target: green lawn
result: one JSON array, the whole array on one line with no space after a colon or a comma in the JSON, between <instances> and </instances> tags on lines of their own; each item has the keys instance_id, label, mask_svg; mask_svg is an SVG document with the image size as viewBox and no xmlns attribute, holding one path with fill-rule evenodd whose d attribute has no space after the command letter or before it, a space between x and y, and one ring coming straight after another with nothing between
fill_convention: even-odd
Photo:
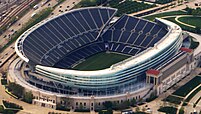
<instances>
[{"instance_id":1,"label":"green lawn","mask_svg":"<svg viewBox=\"0 0 201 114\"><path fill-rule=\"evenodd\" d=\"M170 95L166 98L162 100L165 101L176 104L180 104L183 99L184 98L180 98L175 96Z\"/></svg>"},{"instance_id":2,"label":"green lawn","mask_svg":"<svg viewBox=\"0 0 201 114\"><path fill-rule=\"evenodd\" d=\"M198 88L194 91L186 98L185 102L189 102L200 90L201 92L201 87Z\"/></svg>"},{"instance_id":3,"label":"green lawn","mask_svg":"<svg viewBox=\"0 0 201 114\"><path fill-rule=\"evenodd\" d=\"M152 15L144 17L143 18L151 21L155 21L153 20L157 17L159 18L163 17L164 19L171 21L177 24L184 30L196 33L198 33L198 31L194 28L187 26L186 26L175 21L175 18L177 15L187 15L187 12L181 11L173 11L171 12L166 12ZM191 25L196 26L201 28L201 17L195 17L191 16L193 17L180 17L179 19L180 21ZM175 17L168 17L165 16L173 16ZM167 18L164 18L165 17L166 17Z\"/></svg>"},{"instance_id":4,"label":"green lawn","mask_svg":"<svg viewBox=\"0 0 201 114\"><path fill-rule=\"evenodd\" d=\"M176 114L177 110L177 108L170 106L166 106L164 107L160 107L160 109L158 109L159 112L163 112L167 114Z\"/></svg>"},{"instance_id":5,"label":"green lawn","mask_svg":"<svg viewBox=\"0 0 201 114\"><path fill-rule=\"evenodd\" d=\"M187 26L184 25L179 23L176 21L175 22L175 17L171 17L169 18L165 18L165 19L175 23L181 27L182 29L187 31L194 32L196 31L195 28L194 28Z\"/></svg>"},{"instance_id":6,"label":"green lawn","mask_svg":"<svg viewBox=\"0 0 201 114\"><path fill-rule=\"evenodd\" d=\"M85 70L83 71L92 70L99 70L103 69L108 68L112 65L125 59L129 58L131 56L125 55L114 53L110 53L102 52L100 53L99 53L90 57L81 63L77 65L73 68L71 69L80 70Z\"/></svg>"},{"instance_id":7,"label":"green lawn","mask_svg":"<svg viewBox=\"0 0 201 114\"><path fill-rule=\"evenodd\" d=\"M156 17L160 18L161 17L168 16L181 15L186 15L186 12L182 11L179 10L179 11L166 12L157 14L144 17L142 18L147 19L153 21Z\"/></svg>"},{"instance_id":8,"label":"green lawn","mask_svg":"<svg viewBox=\"0 0 201 114\"><path fill-rule=\"evenodd\" d=\"M201 83L201 77L199 76L197 76L191 80L187 83L174 92L173 94L176 95L184 97L197 86Z\"/></svg>"},{"instance_id":9,"label":"green lawn","mask_svg":"<svg viewBox=\"0 0 201 114\"><path fill-rule=\"evenodd\" d=\"M194 40L192 36L189 36L191 41L190 48L191 49L195 49L199 46L199 42L195 41Z\"/></svg>"},{"instance_id":10,"label":"green lawn","mask_svg":"<svg viewBox=\"0 0 201 114\"><path fill-rule=\"evenodd\" d=\"M178 20L187 24L199 27L201 28L201 17L197 17L193 16L191 17L182 17L178 18Z\"/></svg>"}]
</instances>

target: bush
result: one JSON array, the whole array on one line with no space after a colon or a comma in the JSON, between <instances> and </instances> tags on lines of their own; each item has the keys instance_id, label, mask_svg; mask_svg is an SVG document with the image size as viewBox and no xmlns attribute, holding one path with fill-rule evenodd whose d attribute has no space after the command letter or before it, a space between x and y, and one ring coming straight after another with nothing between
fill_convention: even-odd
<instances>
[{"instance_id":1,"label":"bush","mask_svg":"<svg viewBox=\"0 0 201 114\"><path fill-rule=\"evenodd\" d=\"M107 109L109 110L103 110L99 111L99 113L97 114L113 114L113 113L112 109Z\"/></svg>"},{"instance_id":2,"label":"bush","mask_svg":"<svg viewBox=\"0 0 201 114\"><path fill-rule=\"evenodd\" d=\"M23 101L31 104L32 103L33 95L31 91L29 92L25 92L24 96L23 94L23 100L22 98Z\"/></svg>"},{"instance_id":3,"label":"bush","mask_svg":"<svg viewBox=\"0 0 201 114\"><path fill-rule=\"evenodd\" d=\"M18 104L13 103L3 100L3 103L6 108L10 108L21 109L22 110L23 109L22 106L16 105Z\"/></svg>"},{"instance_id":4,"label":"bush","mask_svg":"<svg viewBox=\"0 0 201 114\"><path fill-rule=\"evenodd\" d=\"M170 96L172 95L169 96L166 98L162 100L165 101L176 104L180 104L183 99L184 98L175 97L177 96Z\"/></svg>"},{"instance_id":5,"label":"bush","mask_svg":"<svg viewBox=\"0 0 201 114\"><path fill-rule=\"evenodd\" d=\"M112 102L110 101L105 101L103 104L103 106L107 109L114 107L113 106Z\"/></svg>"},{"instance_id":6,"label":"bush","mask_svg":"<svg viewBox=\"0 0 201 114\"><path fill-rule=\"evenodd\" d=\"M176 95L184 97L192 90L201 83L201 77L197 76L191 80L187 83L174 92L173 94Z\"/></svg>"},{"instance_id":7,"label":"bush","mask_svg":"<svg viewBox=\"0 0 201 114\"><path fill-rule=\"evenodd\" d=\"M184 114L184 108L182 107L181 109L180 107L179 114Z\"/></svg>"},{"instance_id":8,"label":"bush","mask_svg":"<svg viewBox=\"0 0 201 114\"><path fill-rule=\"evenodd\" d=\"M0 106L0 113L3 113L4 109L4 108L1 104Z\"/></svg>"},{"instance_id":9,"label":"bush","mask_svg":"<svg viewBox=\"0 0 201 114\"><path fill-rule=\"evenodd\" d=\"M199 42L194 41L192 37L190 37L191 40L190 49L195 49L199 46Z\"/></svg>"},{"instance_id":10,"label":"bush","mask_svg":"<svg viewBox=\"0 0 201 114\"><path fill-rule=\"evenodd\" d=\"M157 0L156 3L160 4L164 4L172 2L174 0Z\"/></svg>"},{"instance_id":11,"label":"bush","mask_svg":"<svg viewBox=\"0 0 201 114\"><path fill-rule=\"evenodd\" d=\"M170 107L166 106L168 107L160 107L160 109L158 109L158 111L163 112L167 114L176 114L177 110L178 109L174 107Z\"/></svg>"},{"instance_id":12,"label":"bush","mask_svg":"<svg viewBox=\"0 0 201 114\"><path fill-rule=\"evenodd\" d=\"M79 4L83 7L88 7L100 5L108 0L82 0Z\"/></svg>"},{"instance_id":13,"label":"bush","mask_svg":"<svg viewBox=\"0 0 201 114\"><path fill-rule=\"evenodd\" d=\"M78 112L90 112L90 109L76 109L73 111Z\"/></svg>"},{"instance_id":14,"label":"bush","mask_svg":"<svg viewBox=\"0 0 201 114\"><path fill-rule=\"evenodd\" d=\"M150 97L146 99L146 102L150 102L156 99L158 97L154 94L156 93L151 93Z\"/></svg>"},{"instance_id":15,"label":"bush","mask_svg":"<svg viewBox=\"0 0 201 114\"><path fill-rule=\"evenodd\" d=\"M148 113L142 112L135 112L132 114L146 114Z\"/></svg>"},{"instance_id":16,"label":"bush","mask_svg":"<svg viewBox=\"0 0 201 114\"><path fill-rule=\"evenodd\" d=\"M3 85L7 85L7 79L1 79L1 84Z\"/></svg>"},{"instance_id":17,"label":"bush","mask_svg":"<svg viewBox=\"0 0 201 114\"><path fill-rule=\"evenodd\" d=\"M15 83L9 83L7 87L8 88L8 92L9 91L13 94L19 98L22 98L24 92L24 88L22 86Z\"/></svg>"},{"instance_id":18,"label":"bush","mask_svg":"<svg viewBox=\"0 0 201 114\"><path fill-rule=\"evenodd\" d=\"M59 104L57 104L56 109L56 110L69 111L70 111L69 107L68 109L67 106Z\"/></svg>"}]
</instances>

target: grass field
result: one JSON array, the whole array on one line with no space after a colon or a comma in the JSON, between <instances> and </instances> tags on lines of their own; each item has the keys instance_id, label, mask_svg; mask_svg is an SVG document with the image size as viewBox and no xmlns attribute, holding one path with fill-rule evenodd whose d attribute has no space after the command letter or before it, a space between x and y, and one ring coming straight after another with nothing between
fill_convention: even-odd
<instances>
[{"instance_id":1,"label":"grass field","mask_svg":"<svg viewBox=\"0 0 201 114\"><path fill-rule=\"evenodd\" d=\"M191 32L195 32L195 28L194 28L187 26L184 25L179 23L175 20L175 17L171 17L169 18L165 18L165 19L175 23L180 26L183 30L186 30Z\"/></svg>"},{"instance_id":2,"label":"grass field","mask_svg":"<svg viewBox=\"0 0 201 114\"><path fill-rule=\"evenodd\" d=\"M157 14L144 17L142 18L147 19L149 20L152 21L157 17L160 18L160 17L171 16L182 15L186 15L186 12L182 11L173 11L171 12L166 12Z\"/></svg>"},{"instance_id":3,"label":"grass field","mask_svg":"<svg viewBox=\"0 0 201 114\"><path fill-rule=\"evenodd\" d=\"M183 99L183 98L178 97L170 95L166 98L162 100L165 101L176 104L180 104Z\"/></svg>"},{"instance_id":4,"label":"grass field","mask_svg":"<svg viewBox=\"0 0 201 114\"><path fill-rule=\"evenodd\" d=\"M187 15L187 12L185 12L180 10L178 11L166 12L152 15L143 17L143 18L151 21L155 21L153 20L157 17L160 18L162 17L167 20L171 21L177 24L184 30L192 32L197 33L197 30L194 28L184 25L179 23L175 20L176 16L181 15ZM199 27L201 28L201 17L197 17L194 16L190 17L180 17L179 20L180 21L185 23L188 24ZM167 17L169 16L174 16L172 17Z\"/></svg>"},{"instance_id":5,"label":"grass field","mask_svg":"<svg viewBox=\"0 0 201 114\"><path fill-rule=\"evenodd\" d=\"M187 24L199 27L201 28L201 17L197 17L193 16L191 17L182 17L178 18L178 20Z\"/></svg>"},{"instance_id":6,"label":"grass field","mask_svg":"<svg viewBox=\"0 0 201 114\"><path fill-rule=\"evenodd\" d=\"M125 59L129 58L131 56L125 55L114 53L110 53L102 52L100 53L99 53L90 57L81 63L72 68L73 69L78 70L82 70L86 71L91 70L99 70L103 69L108 68L112 65Z\"/></svg>"},{"instance_id":7,"label":"grass field","mask_svg":"<svg viewBox=\"0 0 201 114\"><path fill-rule=\"evenodd\" d=\"M200 76L196 76L196 77L189 81L189 82L182 86L172 94L180 96L184 97L197 86L201 83L201 77Z\"/></svg>"}]
</instances>

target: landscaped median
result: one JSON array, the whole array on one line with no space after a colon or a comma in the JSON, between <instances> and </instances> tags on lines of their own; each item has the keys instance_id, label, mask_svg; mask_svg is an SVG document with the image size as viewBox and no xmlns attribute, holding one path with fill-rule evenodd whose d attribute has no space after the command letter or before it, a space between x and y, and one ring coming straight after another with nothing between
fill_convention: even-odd
<instances>
[{"instance_id":1,"label":"landscaped median","mask_svg":"<svg viewBox=\"0 0 201 114\"><path fill-rule=\"evenodd\" d=\"M17 99L18 99L18 97L10 92L9 93L8 89L6 89L5 92L11 96Z\"/></svg>"},{"instance_id":2,"label":"landscaped median","mask_svg":"<svg viewBox=\"0 0 201 114\"><path fill-rule=\"evenodd\" d=\"M18 111L23 110L22 106L16 105L18 104L13 103L3 100L3 105L0 105L0 114L16 114Z\"/></svg>"},{"instance_id":3,"label":"landscaped median","mask_svg":"<svg viewBox=\"0 0 201 114\"><path fill-rule=\"evenodd\" d=\"M178 89L171 95L164 99L164 101L165 101L179 105L190 92L195 88L201 84L201 77L199 76L197 76L195 77L187 83L186 84L182 86ZM199 89L198 87L198 90L196 90L188 97L187 98L185 101L185 102L189 102L192 97L196 94ZM201 90L201 87L200 88Z\"/></svg>"},{"instance_id":4,"label":"landscaped median","mask_svg":"<svg viewBox=\"0 0 201 114\"><path fill-rule=\"evenodd\" d=\"M176 114L177 110L177 108L170 106L163 106L165 107L161 107L157 110L160 112L163 112L167 114Z\"/></svg>"},{"instance_id":5,"label":"landscaped median","mask_svg":"<svg viewBox=\"0 0 201 114\"><path fill-rule=\"evenodd\" d=\"M182 86L173 93L163 100L164 101L166 101L172 103L176 105L180 105L179 109L176 111L179 111L179 114L181 113L182 114L184 113L184 108L183 110L182 106L186 106L191 99L200 91L201 91L201 76L196 76L184 85ZM167 108L168 110L170 109L168 108ZM172 114L174 113L169 113Z\"/></svg>"},{"instance_id":6,"label":"landscaped median","mask_svg":"<svg viewBox=\"0 0 201 114\"><path fill-rule=\"evenodd\" d=\"M173 95L175 95L179 96L184 97L189 93L195 88L201 84L201 77L199 76L197 76L191 80L187 83L174 92Z\"/></svg>"},{"instance_id":7,"label":"landscaped median","mask_svg":"<svg viewBox=\"0 0 201 114\"><path fill-rule=\"evenodd\" d=\"M201 91L201 85L191 93L184 101L183 106L187 105L190 100L200 91Z\"/></svg>"},{"instance_id":8,"label":"landscaped median","mask_svg":"<svg viewBox=\"0 0 201 114\"><path fill-rule=\"evenodd\" d=\"M142 18L152 21L154 21L155 18L159 18L172 16L183 15L187 15L187 12L186 12L182 10L177 10L179 11L173 11L169 12L159 13L151 15L149 15Z\"/></svg>"}]
</instances>

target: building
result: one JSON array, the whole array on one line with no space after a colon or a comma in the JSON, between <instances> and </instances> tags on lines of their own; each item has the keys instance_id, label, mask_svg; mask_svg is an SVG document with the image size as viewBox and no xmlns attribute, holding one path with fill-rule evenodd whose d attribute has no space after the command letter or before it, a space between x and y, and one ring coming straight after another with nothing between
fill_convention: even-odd
<instances>
[{"instance_id":1,"label":"building","mask_svg":"<svg viewBox=\"0 0 201 114\"><path fill-rule=\"evenodd\" d=\"M169 21L162 19L156 19L154 23L140 18L123 15L111 25L110 22L114 16L117 10L112 8L100 7L92 7L90 8L86 8L76 9L45 20L32 27L20 36L17 41L15 47L16 52L22 60L17 59L13 68L13 74L9 76L9 81L13 81L25 87L27 91L31 91L35 97L33 104L56 109L57 104L62 104L73 110L78 109L81 107L92 111L96 109L102 109L104 101L111 101L119 104L125 101L129 101L133 99L139 100L148 98L152 92L156 91L158 95L164 91L183 77L187 75L190 71L196 67L193 57L193 50L186 48L181 48L183 39L181 27ZM133 56L121 62L117 63L106 69L93 71L80 71L69 69L73 66L79 63L84 59L97 53L106 51L130 55ZM11 76L16 74L17 76Z\"/></svg>"}]
</instances>

